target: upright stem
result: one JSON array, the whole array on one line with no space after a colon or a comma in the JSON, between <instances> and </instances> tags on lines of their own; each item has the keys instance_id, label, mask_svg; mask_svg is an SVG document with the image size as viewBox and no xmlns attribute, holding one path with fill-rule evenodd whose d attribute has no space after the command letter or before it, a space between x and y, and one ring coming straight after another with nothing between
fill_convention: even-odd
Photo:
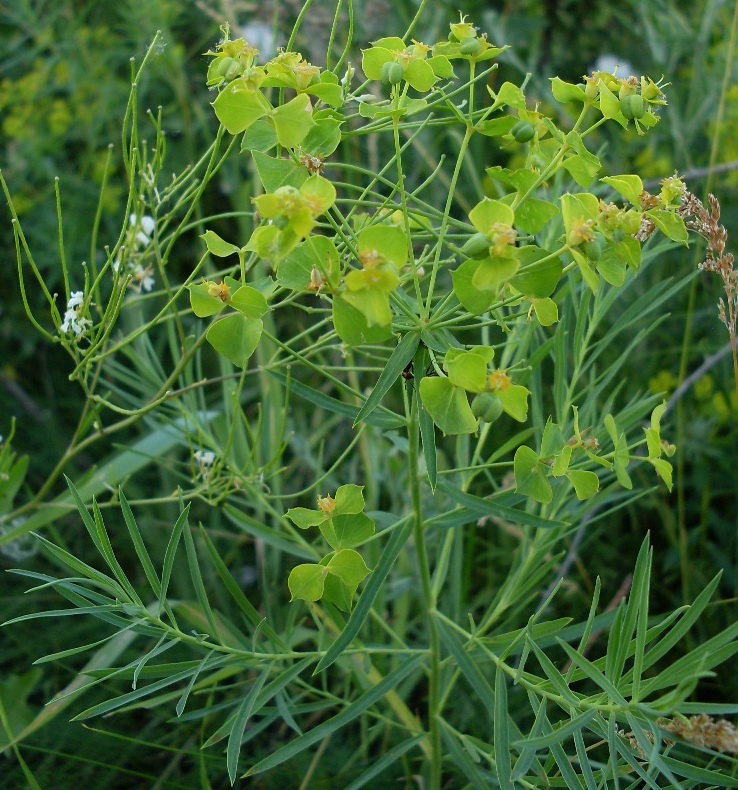
<instances>
[{"instance_id":1,"label":"upright stem","mask_svg":"<svg viewBox=\"0 0 738 790\"><path fill-rule=\"evenodd\" d=\"M432 585L430 569L425 542L421 495L421 482L419 472L419 417L418 394L416 389L412 394L409 409L409 470L414 521L414 540L417 553L418 569L429 634L429 681L428 704L428 726L430 738L430 790L441 790L441 765L442 757L440 724L439 723L441 698L440 689L441 670L440 661L440 640L434 616L436 603ZM406 412L408 406L406 399Z\"/></svg>"}]
</instances>

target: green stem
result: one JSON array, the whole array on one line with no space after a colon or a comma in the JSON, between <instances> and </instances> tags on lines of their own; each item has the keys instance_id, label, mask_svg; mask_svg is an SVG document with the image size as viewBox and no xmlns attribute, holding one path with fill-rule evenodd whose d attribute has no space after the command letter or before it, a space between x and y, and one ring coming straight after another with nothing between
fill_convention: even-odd
<instances>
[{"instance_id":1,"label":"green stem","mask_svg":"<svg viewBox=\"0 0 738 790\"><path fill-rule=\"evenodd\" d=\"M424 524L421 496L421 482L419 472L420 450L419 414L418 393L413 391L410 404L406 401L406 412L409 420L408 431L409 447L408 458L412 505L414 517L414 539L423 600L426 612L429 635L429 664L428 721L430 744L430 790L440 790L441 784L442 745L439 720L441 695L440 690L441 671L440 658L440 638L434 617L436 605L425 541Z\"/></svg>"},{"instance_id":2,"label":"green stem","mask_svg":"<svg viewBox=\"0 0 738 790\"><path fill-rule=\"evenodd\" d=\"M424 313L427 317L430 313L430 309L437 275L443 247L443 241L448 227L450 212L463 160L474 131L472 127L467 126L457 158L452 176L451 181L437 240L432 270L430 277Z\"/></svg>"}]
</instances>

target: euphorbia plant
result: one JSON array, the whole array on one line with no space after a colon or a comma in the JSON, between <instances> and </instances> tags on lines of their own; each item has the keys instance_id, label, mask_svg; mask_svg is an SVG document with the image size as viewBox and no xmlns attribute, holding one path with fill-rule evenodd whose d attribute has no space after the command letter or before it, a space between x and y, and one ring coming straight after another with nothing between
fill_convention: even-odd
<instances>
[{"instance_id":1,"label":"euphorbia plant","mask_svg":"<svg viewBox=\"0 0 738 790\"><path fill-rule=\"evenodd\" d=\"M347 61L351 40L334 70L316 67L288 48L264 63L251 43L227 36L212 51L207 76L220 129L197 186L163 193L144 189L135 211L151 210L162 241L159 276L212 175L229 162L219 146L230 136L255 175L248 236L227 242L204 220L201 261L185 282L159 292L160 311L130 333L115 334L130 278L105 279L120 248L109 250L105 266L73 298L74 317L95 308L70 336L50 294L52 320L95 409L85 424L107 436L99 415L121 411L129 422L179 403L178 427L201 471L175 494L179 501L206 499L260 546L260 609L243 594L204 519L197 543L182 508L157 571L123 492L116 493L149 589L140 596L119 564L96 502L91 516L74 485L70 494L111 573L103 574L47 541L48 552L75 569L75 579L53 582L76 605L123 630L160 640L128 663L136 688L78 714L84 718L142 702L168 704L170 696L149 697L175 683L177 715L201 693L222 698L223 706L192 713L210 724L206 747L227 738L226 767L233 783L243 743L266 731L271 753L250 753L248 775L265 772L342 733L353 749L357 720L366 734L351 760L364 766L357 787L377 777L424 774L428 786L598 786L676 776L721 782L727 774L674 759L662 734L663 717L697 712L689 698L701 676L736 651L736 627L662 669L661 664L714 592L716 580L693 605L654 622L648 615L651 552L646 539L638 556L630 595L614 612L598 615L599 581L589 613L580 623L546 614L552 597L534 600L551 578L563 539L588 521L591 510L635 497L632 469L641 462L670 488L672 447L660 438L660 399L621 392L614 381L625 355L606 356L631 323L657 309L668 297L667 285L633 299L633 278L654 259L646 242L656 232L675 244L688 241L679 205L685 184L673 176L652 196L635 173L599 178L602 166L586 139L609 120L641 135L656 124L666 97L654 81L597 72L578 85L552 80L555 116L529 101L522 86L490 81L503 52L462 16L443 41L424 43L405 36L382 38L362 50L363 83ZM154 334L166 316L173 368L143 405L96 390L110 357L130 353L144 334ZM476 599L462 569L477 524L491 520L518 543L490 594ZM415 145L437 130L459 130L461 141L449 173L440 161L421 179L413 171ZM305 405L316 433L330 426L317 451L306 436L290 439L290 398ZM193 589L187 598L167 594L179 542L183 540ZM473 139L517 153L517 168L471 161ZM388 157L377 173L351 158L352 147L369 136ZM216 408L187 398L211 384L202 371L218 363L223 392ZM462 168L485 169L487 193L461 202ZM611 629L601 657L585 657L592 630ZM159 665L159 654L173 647L195 658ZM129 154L132 173L142 161L133 130ZM324 444L337 439L342 448L324 465ZM73 443L66 460L92 445L94 436ZM301 489L284 473L286 468L311 478ZM256 386L262 398L256 417L250 410ZM163 679L136 686L159 670Z\"/></svg>"}]
</instances>

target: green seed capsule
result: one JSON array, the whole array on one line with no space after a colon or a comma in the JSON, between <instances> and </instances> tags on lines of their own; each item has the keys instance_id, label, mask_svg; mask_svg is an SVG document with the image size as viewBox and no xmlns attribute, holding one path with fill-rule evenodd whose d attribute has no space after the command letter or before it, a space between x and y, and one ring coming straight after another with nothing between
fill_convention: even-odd
<instances>
[{"instance_id":1,"label":"green seed capsule","mask_svg":"<svg viewBox=\"0 0 738 790\"><path fill-rule=\"evenodd\" d=\"M527 121L520 120L512 129L511 132L515 140L520 143L525 143L530 141L535 136L535 127Z\"/></svg>"},{"instance_id":2,"label":"green seed capsule","mask_svg":"<svg viewBox=\"0 0 738 790\"><path fill-rule=\"evenodd\" d=\"M388 78L390 84L395 85L399 83L402 79L404 74L404 70L403 66L399 63L393 62L388 70Z\"/></svg>"},{"instance_id":3,"label":"green seed capsule","mask_svg":"<svg viewBox=\"0 0 738 790\"><path fill-rule=\"evenodd\" d=\"M490 241L488 235L481 233L475 233L464 244L461 249L462 253L472 258L480 259L489 256Z\"/></svg>"},{"instance_id":4,"label":"green seed capsule","mask_svg":"<svg viewBox=\"0 0 738 790\"><path fill-rule=\"evenodd\" d=\"M242 67L238 62L234 61L233 63L226 72L224 76L227 81L231 81L237 78L242 72Z\"/></svg>"},{"instance_id":5,"label":"green seed capsule","mask_svg":"<svg viewBox=\"0 0 738 790\"><path fill-rule=\"evenodd\" d=\"M633 94L626 97L620 101L621 110L626 119L640 119L645 115L646 107L643 97L638 94Z\"/></svg>"},{"instance_id":6,"label":"green seed capsule","mask_svg":"<svg viewBox=\"0 0 738 790\"><path fill-rule=\"evenodd\" d=\"M602 249L602 243L603 237L598 232L592 240L586 241L580 245L580 249L589 260L596 262L600 260Z\"/></svg>"},{"instance_id":7,"label":"green seed capsule","mask_svg":"<svg viewBox=\"0 0 738 790\"><path fill-rule=\"evenodd\" d=\"M236 60L230 57L224 57L219 59L216 68L216 72L219 76L228 78L227 76L229 72L234 66L238 69L238 64Z\"/></svg>"},{"instance_id":8,"label":"green seed capsule","mask_svg":"<svg viewBox=\"0 0 738 790\"><path fill-rule=\"evenodd\" d=\"M470 37L462 41L459 50L462 55L471 56L476 56L481 50L481 43L477 37Z\"/></svg>"},{"instance_id":9,"label":"green seed capsule","mask_svg":"<svg viewBox=\"0 0 738 790\"><path fill-rule=\"evenodd\" d=\"M280 215L275 218L274 223L276 227L280 230L285 230L289 225L289 218L283 215Z\"/></svg>"},{"instance_id":10,"label":"green seed capsule","mask_svg":"<svg viewBox=\"0 0 738 790\"><path fill-rule=\"evenodd\" d=\"M392 61L388 61L383 64L380 71L380 79L383 84L388 85L390 84L389 75L389 70L393 63Z\"/></svg>"},{"instance_id":11,"label":"green seed capsule","mask_svg":"<svg viewBox=\"0 0 738 790\"><path fill-rule=\"evenodd\" d=\"M472 402L471 407L474 416L481 419L486 422L491 423L500 417L503 411L502 401L487 391L476 395Z\"/></svg>"}]
</instances>

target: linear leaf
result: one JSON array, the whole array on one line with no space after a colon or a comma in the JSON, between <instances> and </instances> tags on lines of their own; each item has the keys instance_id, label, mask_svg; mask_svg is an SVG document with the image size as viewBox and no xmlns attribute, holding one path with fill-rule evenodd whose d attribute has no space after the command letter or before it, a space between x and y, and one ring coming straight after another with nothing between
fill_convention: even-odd
<instances>
[{"instance_id":1,"label":"linear leaf","mask_svg":"<svg viewBox=\"0 0 738 790\"><path fill-rule=\"evenodd\" d=\"M390 356L374 388L355 417L354 426L368 417L379 404L381 400L397 380L412 359L418 347L420 340L420 333L411 331L404 335Z\"/></svg>"},{"instance_id":2,"label":"linear leaf","mask_svg":"<svg viewBox=\"0 0 738 790\"><path fill-rule=\"evenodd\" d=\"M647 669L673 649L699 619L702 613L708 604L721 578L722 572L716 575L700 593L671 631L650 650L645 654L643 668Z\"/></svg>"},{"instance_id":3,"label":"linear leaf","mask_svg":"<svg viewBox=\"0 0 738 790\"><path fill-rule=\"evenodd\" d=\"M238 528L278 550L299 558L317 562L317 554L292 540L288 540L275 530L264 525L239 510L232 505L226 504L223 509L225 514Z\"/></svg>"},{"instance_id":4,"label":"linear leaf","mask_svg":"<svg viewBox=\"0 0 738 790\"><path fill-rule=\"evenodd\" d=\"M452 759L454 766L462 772L475 790L487 790L491 783L483 777L478 766L477 766L467 750L459 742L461 736L450 728L443 719L440 723L443 725L442 736Z\"/></svg>"},{"instance_id":5,"label":"linear leaf","mask_svg":"<svg viewBox=\"0 0 738 790\"><path fill-rule=\"evenodd\" d=\"M420 735L414 737L399 744L377 760L372 760L371 767L358 778L345 788L345 790L358 790L378 776L401 757L417 745L426 736Z\"/></svg>"},{"instance_id":6,"label":"linear leaf","mask_svg":"<svg viewBox=\"0 0 738 790\"><path fill-rule=\"evenodd\" d=\"M669 756L662 755L662 759L665 765L675 773L688 779L714 785L721 788L734 788L738 787L738 779L722 772L714 771L681 761Z\"/></svg>"},{"instance_id":7,"label":"linear leaf","mask_svg":"<svg viewBox=\"0 0 738 790\"><path fill-rule=\"evenodd\" d=\"M289 379L290 392L327 411L346 416L355 421L359 409L309 387L293 379ZM368 424L384 429L394 429L402 427L406 424L406 419L380 406L380 409L371 414L365 421ZM277 371L269 370L270 374L277 378L284 386L287 382L287 376Z\"/></svg>"},{"instance_id":8,"label":"linear leaf","mask_svg":"<svg viewBox=\"0 0 738 790\"><path fill-rule=\"evenodd\" d=\"M271 665L263 670L257 679L237 710L229 736L226 754L227 771L232 786L237 778L237 767L243 734L253 709L256 698L271 670Z\"/></svg>"},{"instance_id":9,"label":"linear leaf","mask_svg":"<svg viewBox=\"0 0 738 790\"><path fill-rule=\"evenodd\" d=\"M431 491L435 493L437 482L437 455L435 439L435 425L432 418L421 401L418 398L419 422L423 453L425 464Z\"/></svg>"},{"instance_id":10,"label":"linear leaf","mask_svg":"<svg viewBox=\"0 0 738 790\"><path fill-rule=\"evenodd\" d=\"M161 579L162 579L159 600L160 611L164 610L172 570L177 549L182 532L186 527L190 504L188 503L176 522L171 534L165 551Z\"/></svg>"},{"instance_id":11,"label":"linear leaf","mask_svg":"<svg viewBox=\"0 0 738 790\"><path fill-rule=\"evenodd\" d=\"M125 592L115 580L83 562L64 549L52 543L42 536L38 535L36 536L50 552L73 570L82 576L90 579L94 581L114 598L121 600L126 598Z\"/></svg>"},{"instance_id":12,"label":"linear leaf","mask_svg":"<svg viewBox=\"0 0 738 790\"><path fill-rule=\"evenodd\" d=\"M246 618L253 626L261 631L277 647L281 650L290 650L289 646L282 639L261 617L256 609L246 597L230 573L205 529L201 525L200 530L201 536L208 550L211 560L220 579Z\"/></svg>"},{"instance_id":13,"label":"linear leaf","mask_svg":"<svg viewBox=\"0 0 738 790\"><path fill-rule=\"evenodd\" d=\"M502 790L513 790L509 729L508 724L507 695L507 688L504 673L498 665L496 672L495 688L494 741L494 752L498 778Z\"/></svg>"},{"instance_id":14,"label":"linear leaf","mask_svg":"<svg viewBox=\"0 0 738 790\"><path fill-rule=\"evenodd\" d=\"M350 704L340 713L280 748L250 768L244 776L250 776L272 768L290 759L324 738L333 734L355 719L380 700L420 666L425 657L420 655L410 659L389 674L379 683Z\"/></svg>"},{"instance_id":15,"label":"linear leaf","mask_svg":"<svg viewBox=\"0 0 738 790\"><path fill-rule=\"evenodd\" d=\"M593 719L598 715L596 710L592 709L584 712L572 718L568 722L557 727L551 726L549 733L533 738L528 738L523 741L517 742L513 744L516 748L520 747L531 748L535 750L550 748L553 744L562 742L577 732L581 732L589 723Z\"/></svg>"},{"instance_id":16,"label":"linear leaf","mask_svg":"<svg viewBox=\"0 0 738 790\"><path fill-rule=\"evenodd\" d=\"M643 541L639 551L634 571L631 589L624 612L621 631L616 640L617 650L613 670L608 676L613 682L617 683L621 677L633 635L641 614L647 617L651 559L648 535ZM632 680L635 688L636 683L640 683L640 674ZM643 643L640 654L639 669L642 665L643 651ZM638 650L636 645L636 656L638 656Z\"/></svg>"},{"instance_id":17,"label":"linear leaf","mask_svg":"<svg viewBox=\"0 0 738 790\"><path fill-rule=\"evenodd\" d=\"M628 703L612 682L591 662L575 650L569 645L561 640L557 640L569 657L592 681L606 692L611 700L624 707L627 707Z\"/></svg>"},{"instance_id":18,"label":"linear leaf","mask_svg":"<svg viewBox=\"0 0 738 790\"><path fill-rule=\"evenodd\" d=\"M217 624L208 599L201 574L197 552L193 537L191 532L188 528L184 528L184 537L185 547L190 574L193 584L198 602L206 618L211 631L212 637L219 640L221 644L225 644Z\"/></svg>"},{"instance_id":19,"label":"linear leaf","mask_svg":"<svg viewBox=\"0 0 738 790\"><path fill-rule=\"evenodd\" d=\"M180 682L189 679L194 672L198 671L197 667L191 667L184 671L170 676L150 684L145 687L129 692L93 706L80 713L72 719L78 721L107 713L148 696L159 690ZM231 657L219 657L210 664L209 669L225 664Z\"/></svg>"},{"instance_id":20,"label":"linear leaf","mask_svg":"<svg viewBox=\"0 0 738 790\"><path fill-rule=\"evenodd\" d=\"M121 489L118 490L122 513L137 555L153 593L159 599L161 590L161 584L149 555L127 499Z\"/></svg>"},{"instance_id":21,"label":"linear leaf","mask_svg":"<svg viewBox=\"0 0 738 790\"><path fill-rule=\"evenodd\" d=\"M548 519L513 508L501 505L494 501L481 498L464 492L447 481L440 479L438 483L438 489L456 503L469 509L476 517L489 516L499 517L505 521L531 527L548 529L567 526L566 522Z\"/></svg>"},{"instance_id":22,"label":"linear leaf","mask_svg":"<svg viewBox=\"0 0 738 790\"><path fill-rule=\"evenodd\" d=\"M371 609L375 598L379 592L397 557L407 541L412 531L414 524L411 518L407 518L407 523L403 526L396 526L380 557L376 567L372 572L364 589L343 630L317 665L314 674L321 672L331 665L349 645L360 630Z\"/></svg>"},{"instance_id":23,"label":"linear leaf","mask_svg":"<svg viewBox=\"0 0 738 790\"><path fill-rule=\"evenodd\" d=\"M534 640L528 640L544 672L559 695L570 704L578 707L579 699L569 686L565 678L542 649L538 646Z\"/></svg>"},{"instance_id":24,"label":"linear leaf","mask_svg":"<svg viewBox=\"0 0 738 790\"><path fill-rule=\"evenodd\" d=\"M574 733L574 739L581 773L586 783L587 790L599 790L590 764L590 759L587 754L584 740L581 729Z\"/></svg>"},{"instance_id":25,"label":"linear leaf","mask_svg":"<svg viewBox=\"0 0 738 790\"><path fill-rule=\"evenodd\" d=\"M455 661L470 687L479 699L484 709L490 713L496 709L495 695L489 683L477 665L470 657L460 639L442 618L437 617L436 622L440 637L444 645Z\"/></svg>"}]
</instances>

